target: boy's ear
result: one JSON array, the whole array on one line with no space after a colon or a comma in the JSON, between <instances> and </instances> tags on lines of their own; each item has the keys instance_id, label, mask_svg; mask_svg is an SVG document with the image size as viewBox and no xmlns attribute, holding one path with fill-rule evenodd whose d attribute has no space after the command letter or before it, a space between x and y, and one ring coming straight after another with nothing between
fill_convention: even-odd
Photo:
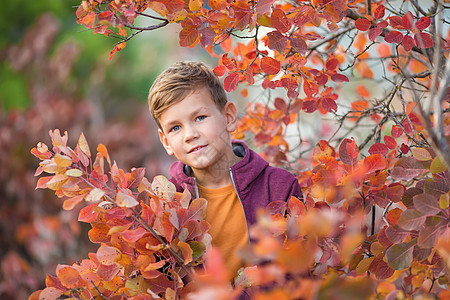
<instances>
[{"instance_id":1,"label":"boy's ear","mask_svg":"<svg viewBox=\"0 0 450 300\"><path fill-rule=\"evenodd\" d=\"M160 140L166 151L169 155L174 155L174 153L169 144L167 140L167 138L164 133L161 129L158 129L158 132Z\"/></svg>"},{"instance_id":2,"label":"boy's ear","mask_svg":"<svg viewBox=\"0 0 450 300\"><path fill-rule=\"evenodd\" d=\"M231 102L227 102L224 108L224 113L226 120L227 123L226 127L227 131L231 133L232 132L237 129L237 110L235 105Z\"/></svg>"}]
</instances>

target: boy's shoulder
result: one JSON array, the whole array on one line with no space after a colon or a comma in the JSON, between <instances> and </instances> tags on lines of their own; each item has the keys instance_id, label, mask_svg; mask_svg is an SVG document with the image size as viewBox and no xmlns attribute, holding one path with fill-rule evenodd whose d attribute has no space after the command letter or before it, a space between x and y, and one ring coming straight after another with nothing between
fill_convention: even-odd
<instances>
[{"instance_id":1,"label":"boy's shoulder","mask_svg":"<svg viewBox=\"0 0 450 300\"><path fill-rule=\"evenodd\" d=\"M292 181L293 180L297 180L293 174L286 170L278 167L270 166L268 162L257 153L249 148L246 143L240 140L232 140L233 150L236 155L243 157L241 161L240 161L231 168L232 172L236 174L241 180L251 182L258 178L265 177L271 180L281 181L286 180Z\"/></svg>"}]
</instances>

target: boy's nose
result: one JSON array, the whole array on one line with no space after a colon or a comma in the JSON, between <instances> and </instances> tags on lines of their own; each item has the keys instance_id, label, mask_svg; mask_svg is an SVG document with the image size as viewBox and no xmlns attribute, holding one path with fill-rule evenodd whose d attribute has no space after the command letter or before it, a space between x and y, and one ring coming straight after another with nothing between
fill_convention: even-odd
<instances>
[{"instance_id":1,"label":"boy's nose","mask_svg":"<svg viewBox=\"0 0 450 300\"><path fill-rule=\"evenodd\" d=\"M185 126L184 134L184 138L185 142L189 142L198 138L199 134L195 127L193 126Z\"/></svg>"}]
</instances>

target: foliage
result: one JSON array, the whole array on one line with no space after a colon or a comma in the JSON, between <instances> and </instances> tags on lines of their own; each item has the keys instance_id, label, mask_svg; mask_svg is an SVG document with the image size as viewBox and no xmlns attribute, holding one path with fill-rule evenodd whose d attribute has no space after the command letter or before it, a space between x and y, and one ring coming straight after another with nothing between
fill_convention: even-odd
<instances>
[{"instance_id":1,"label":"foliage","mask_svg":"<svg viewBox=\"0 0 450 300\"><path fill-rule=\"evenodd\" d=\"M126 173L110 162L105 147L99 146L96 160L90 164L86 145L82 136L74 151L66 147L67 135L51 132L55 152L49 152L42 143L32 152L43 160L40 169L55 174L39 180L38 187L54 189L57 195L70 197L65 203L68 208L82 201L103 200L113 207L92 204L82 209L96 218L86 219L93 227L90 239L102 243L96 254L91 254L85 265L77 264L57 268L57 278L49 277L46 289L33 293L32 298L64 293L80 297L146 294L150 297L175 298L189 294L197 299L230 298L246 292L256 299L277 298L285 299L300 298L325 299L332 298L412 298L420 295L443 298L448 297L448 271L450 266L449 227L449 152L448 83L450 78L449 41L443 32L446 5L436 0L426 10L415 1L405 3L354 1L225 1L180 1L150 0L91 1L83 0L77 11L77 21L96 33L120 39L110 54L110 59L138 34L174 23L180 24L180 47L194 47L197 43L215 57L219 47L223 51L214 70L223 80L225 89L230 92L245 84L250 86L258 83L267 91L284 89L287 96L268 97L266 104L249 105L236 134L240 138L254 138L254 145L263 148L264 157L277 165L294 168L304 192L304 203L295 198L269 205L267 214L261 213L258 224L250 230L253 243L241 251L241 256L251 266L240 273L231 288L219 254L213 249L206 253L205 271L194 272L189 269L196 246L182 244L187 238L181 229L179 211L190 210L171 199L160 208L150 202L160 203L161 197L157 192L173 194L173 188L157 177L162 186L157 190L146 182L133 195L129 181L142 176L139 168ZM300 121L300 114L318 113L324 116L335 116L338 127L328 140L303 141L300 134L298 143L302 146L312 145L311 165L304 171L303 152L296 151L287 140L288 129ZM383 79L383 96L375 98L364 85L355 87L360 98L348 104L340 96L344 84L357 78ZM114 267L115 284L102 285L98 278L90 279L91 272L106 268L99 258L107 253L106 265ZM129 230L136 230L156 243L145 241L148 252L139 252L138 239L117 238ZM370 126L361 143L348 136L365 122ZM159 282L146 277L146 266L157 266ZM154 20L156 24L143 27L133 25L138 18ZM155 219L145 220L145 207L150 207ZM140 290L132 283L135 277L147 288ZM110 168L109 178L103 167L105 158ZM198 236L207 236L205 224ZM245 96L250 92L244 87L241 94ZM180 280L192 272L189 280ZM120 228L114 229L119 218ZM191 205L202 200L193 199ZM348 132L338 134L342 128Z\"/></svg>"},{"instance_id":2,"label":"foliage","mask_svg":"<svg viewBox=\"0 0 450 300\"><path fill-rule=\"evenodd\" d=\"M164 163L159 157L160 150L157 138L150 135L151 126L148 113L139 102L127 96L127 110L122 109L119 120L111 108L120 109L121 105L113 105L116 100L110 96L108 105L103 105L100 100L110 93L114 94L116 90L122 89L123 85L118 84L111 88L109 78L101 75L111 69L103 65L106 57L96 56L85 52L86 47L73 39L65 37L61 24L56 17L50 14L45 14L36 18L34 25L27 30L21 42L1 49L3 66L11 71L2 74L0 118L0 229L0 299L26 299L32 291L45 287L45 275L54 271L59 262L73 262L95 248L86 235L89 225L80 223L76 219L79 208L69 211L61 210L61 204L50 191L35 191L36 181L32 178L36 168L36 160L28 151L52 128L57 127L79 134L81 129L92 138L107 145L111 155L119 157L121 165L126 167L143 166L149 171L156 173L162 172ZM17 94L5 96L9 85L5 82L18 79L23 82L21 94L30 99L29 104L21 110L6 107L8 102L18 101ZM90 68L95 71L86 75L80 62L91 61Z\"/></svg>"},{"instance_id":3,"label":"foliage","mask_svg":"<svg viewBox=\"0 0 450 300\"><path fill-rule=\"evenodd\" d=\"M85 137L82 133L74 150L67 146L68 135L56 131L50 131L53 147L51 152L46 144L40 143L31 152L42 161L37 171L37 175L44 171L53 175L40 178L36 188L47 188L55 191L57 196L66 199L63 204L63 209L70 210L84 200L91 204L81 209L77 221L90 223L92 227L88 234L91 242L101 244L96 253L89 254L89 258L76 263L71 266L59 265L56 271L57 278L47 277L47 287L39 294L39 298L52 298L66 295L88 298L98 295L109 297L116 295L130 297L145 294L150 290L153 297L160 293L163 297L176 296L183 287L183 278L193 274L192 267L202 263L204 250L210 245L211 237L207 232L209 226L204 220L206 209L206 199L191 199L190 192L176 193L174 185L162 176L156 176L151 184L145 177L143 168L134 168L129 174L118 168L116 162L112 162L105 146L101 144L97 147L97 154L95 160L91 160L91 153Z\"/></svg>"}]
</instances>

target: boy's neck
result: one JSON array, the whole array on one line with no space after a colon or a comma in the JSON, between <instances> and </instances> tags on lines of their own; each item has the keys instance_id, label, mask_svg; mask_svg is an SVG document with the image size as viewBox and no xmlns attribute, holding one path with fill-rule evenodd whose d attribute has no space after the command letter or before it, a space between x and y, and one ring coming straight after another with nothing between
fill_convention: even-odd
<instances>
[{"instance_id":1,"label":"boy's neck","mask_svg":"<svg viewBox=\"0 0 450 300\"><path fill-rule=\"evenodd\" d=\"M231 167L242 159L233 153L224 156L224 159L212 167L207 169L193 169L194 175L198 184L206 188L214 189L217 188L221 188L232 184L232 180L229 171Z\"/></svg>"}]
</instances>

